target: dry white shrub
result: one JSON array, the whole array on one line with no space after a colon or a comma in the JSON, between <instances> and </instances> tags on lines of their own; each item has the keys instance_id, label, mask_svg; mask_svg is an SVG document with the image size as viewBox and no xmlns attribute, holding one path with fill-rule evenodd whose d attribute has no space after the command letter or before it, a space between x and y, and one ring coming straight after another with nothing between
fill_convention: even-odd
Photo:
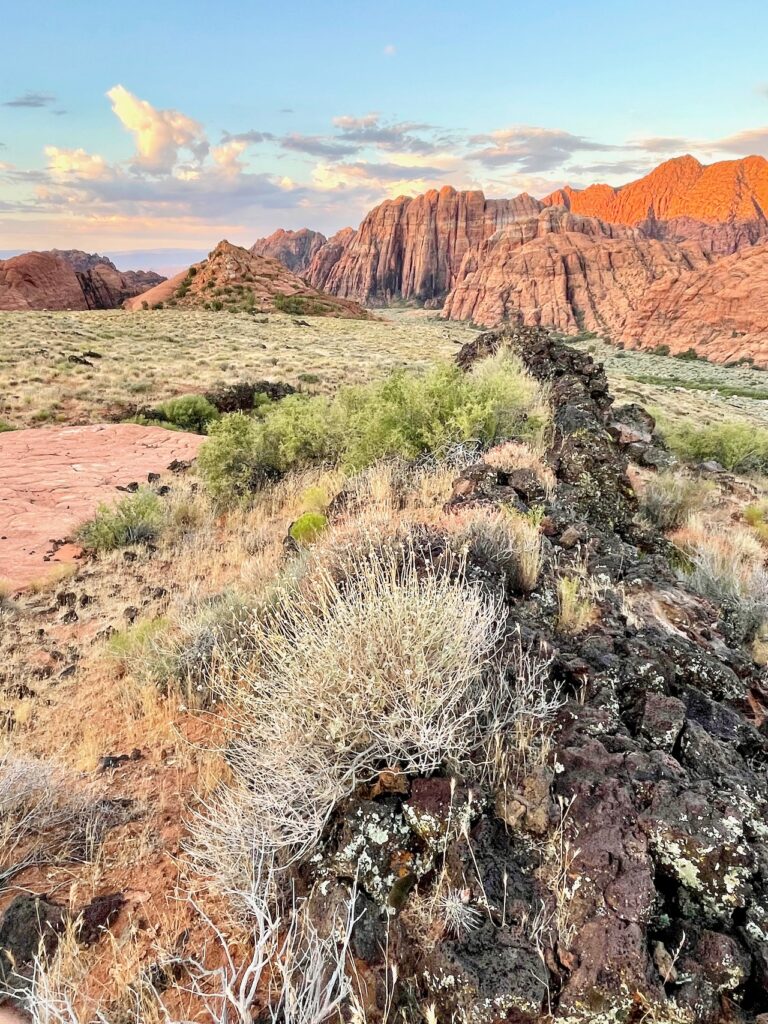
<instances>
[{"instance_id":1,"label":"dry white shrub","mask_svg":"<svg viewBox=\"0 0 768 1024\"><path fill-rule=\"evenodd\" d=\"M90 794L77 788L69 774L55 762L7 754L0 761L0 892L8 880L20 871L35 864L89 859L102 838L110 818L109 810Z\"/></svg>"},{"instance_id":2,"label":"dry white shrub","mask_svg":"<svg viewBox=\"0 0 768 1024\"><path fill-rule=\"evenodd\" d=\"M722 610L737 640L750 641L768 617L768 573L765 567L765 551L757 537L746 529L732 525L710 525L694 516L686 527L673 538L683 549L690 563L689 570L683 577L690 587Z\"/></svg>"},{"instance_id":3,"label":"dry white shrub","mask_svg":"<svg viewBox=\"0 0 768 1024\"><path fill-rule=\"evenodd\" d=\"M237 734L228 756L238 781L234 786L217 790L192 821L189 850L194 866L248 915L254 902L264 901L255 867L265 855L283 865L310 853L337 803L388 765L411 774L425 774L443 767L465 773L482 770L495 737L510 732L529 748L536 742L532 732L551 718L551 706L546 697L547 663L523 652L518 638L508 644L501 607L495 600L440 573L417 566L415 558L403 560L364 561L357 576L341 589L329 572L319 569L300 590L282 596L267 617L253 620L247 655L232 650L227 697Z\"/></svg>"},{"instance_id":4,"label":"dry white shrub","mask_svg":"<svg viewBox=\"0 0 768 1024\"><path fill-rule=\"evenodd\" d=\"M541 571L543 557L539 518L535 514L523 515L510 508L495 508L473 507L447 520L447 524L453 544L471 559L482 562L487 561L494 563L502 569L514 589L524 593L530 592L535 586Z\"/></svg>"}]
</instances>

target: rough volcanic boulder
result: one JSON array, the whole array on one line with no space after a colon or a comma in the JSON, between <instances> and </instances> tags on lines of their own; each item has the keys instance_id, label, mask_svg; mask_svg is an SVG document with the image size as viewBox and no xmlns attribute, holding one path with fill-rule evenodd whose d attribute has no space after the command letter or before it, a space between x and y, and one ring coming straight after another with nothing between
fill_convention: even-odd
<instances>
[{"instance_id":1,"label":"rough volcanic boulder","mask_svg":"<svg viewBox=\"0 0 768 1024\"><path fill-rule=\"evenodd\" d=\"M545 560L538 583L528 597L504 588L480 565L486 586L497 587L512 646L520 642L529 657L545 658L548 687L561 698L549 744L540 760L508 773L500 789L439 774L393 786L385 773L340 807L325 833L322 848L303 869L320 919L329 920L340 895L356 880L359 915L352 941L374 1014L387 1006L420 1023L428 1006L439 1021L458 1014L479 1024L533 1024L544 1019L586 1024L640 1021L748 1024L768 1012L768 688L763 670L721 630L720 612L692 591L667 557L664 538L635 524L636 501L625 473L628 448L653 431L652 420L634 406L614 415L604 373L588 355L571 350L538 328L486 332L459 354L463 368L506 345L518 352L535 377L550 384L554 414L553 442L545 457L558 481L553 493L535 495L515 487L514 476L481 461L458 476L445 514L459 517L480 499L487 508L541 510ZM595 614L587 626L573 633L559 623L558 582L564 574L591 580ZM436 920L433 908L452 900L451 915Z\"/></svg>"}]
</instances>

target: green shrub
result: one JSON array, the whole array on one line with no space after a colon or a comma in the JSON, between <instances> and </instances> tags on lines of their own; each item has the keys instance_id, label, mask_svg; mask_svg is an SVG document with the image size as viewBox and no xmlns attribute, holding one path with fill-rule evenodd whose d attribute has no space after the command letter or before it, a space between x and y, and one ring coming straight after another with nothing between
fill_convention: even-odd
<instances>
[{"instance_id":1,"label":"green shrub","mask_svg":"<svg viewBox=\"0 0 768 1024\"><path fill-rule=\"evenodd\" d=\"M173 431L178 431L183 428L158 417L153 414L153 410L150 410L148 414L141 414L127 418L123 422L146 426L159 427Z\"/></svg>"},{"instance_id":2,"label":"green shrub","mask_svg":"<svg viewBox=\"0 0 768 1024\"><path fill-rule=\"evenodd\" d=\"M157 409L160 414L160 418L182 430L200 433L205 433L209 424L218 418L219 414L214 405L203 396L198 394L190 394L170 399L160 404Z\"/></svg>"},{"instance_id":3,"label":"green shrub","mask_svg":"<svg viewBox=\"0 0 768 1024\"><path fill-rule=\"evenodd\" d=\"M100 505L94 518L82 526L78 532L78 538L85 547L99 551L108 551L131 544L153 540L159 534L163 520L163 512L161 503L157 495L146 489L142 489L125 498L114 506Z\"/></svg>"},{"instance_id":4,"label":"green shrub","mask_svg":"<svg viewBox=\"0 0 768 1024\"><path fill-rule=\"evenodd\" d=\"M211 427L209 439L201 446L197 461L197 469L214 497L226 497L242 495L254 486L258 452L261 433L261 424L242 412L236 412L223 417Z\"/></svg>"},{"instance_id":5,"label":"green shrub","mask_svg":"<svg viewBox=\"0 0 768 1024\"><path fill-rule=\"evenodd\" d=\"M274 477L294 467L325 462L341 462L346 469L358 470L390 456L411 460L461 442L474 441L486 447L503 438L538 435L548 420L545 391L526 373L517 357L505 352L480 363L468 375L451 365L437 367L422 375L400 371L379 383L341 389L334 398L295 394L266 409L258 423L242 416L230 423L230 416L210 426L211 439L202 446L198 460L199 471L214 494L243 493L264 477Z\"/></svg>"},{"instance_id":6,"label":"green shrub","mask_svg":"<svg viewBox=\"0 0 768 1024\"><path fill-rule=\"evenodd\" d=\"M9 424L3 421L0 421L0 433L4 432L13 431L15 428Z\"/></svg>"},{"instance_id":7,"label":"green shrub","mask_svg":"<svg viewBox=\"0 0 768 1024\"><path fill-rule=\"evenodd\" d=\"M768 472L768 430L749 424L732 422L708 425L684 424L662 427L662 433L669 448L680 458L686 461L697 462L715 460L732 472Z\"/></svg>"},{"instance_id":8,"label":"green shrub","mask_svg":"<svg viewBox=\"0 0 768 1024\"><path fill-rule=\"evenodd\" d=\"M278 311L293 315L313 315L320 314L323 310L322 304L307 297L297 296L276 295L274 298L274 306Z\"/></svg>"},{"instance_id":9,"label":"green shrub","mask_svg":"<svg viewBox=\"0 0 768 1024\"><path fill-rule=\"evenodd\" d=\"M707 361L705 356L699 354L695 348L691 347L686 350L674 354L674 358L689 361L698 361L700 360Z\"/></svg>"},{"instance_id":10,"label":"green shrub","mask_svg":"<svg viewBox=\"0 0 768 1024\"><path fill-rule=\"evenodd\" d=\"M289 536L300 546L310 545L324 530L328 524L328 518L321 512L309 511L302 514L289 528Z\"/></svg>"}]
</instances>

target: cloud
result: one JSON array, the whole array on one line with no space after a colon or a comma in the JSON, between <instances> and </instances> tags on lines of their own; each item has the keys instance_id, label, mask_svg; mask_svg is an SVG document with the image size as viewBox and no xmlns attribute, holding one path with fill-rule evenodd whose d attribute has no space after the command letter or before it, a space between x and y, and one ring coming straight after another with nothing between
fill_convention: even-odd
<instances>
[{"instance_id":1,"label":"cloud","mask_svg":"<svg viewBox=\"0 0 768 1024\"><path fill-rule=\"evenodd\" d=\"M522 125L469 137L472 144L486 144L485 148L469 153L470 158L488 167L511 165L524 172L533 173L551 170L560 166L575 153L581 151L612 151L623 147L599 143L565 131Z\"/></svg>"},{"instance_id":2,"label":"cloud","mask_svg":"<svg viewBox=\"0 0 768 1024\"><path fill-rule=\"evenodd\" d=\"M625 148L646 151L653 154L664 153L673 153L680 154L691 148L696 148L696 143L691 138L680 136L657 136L643 138L630 141Z\"/></svg>"},{"instance_id":3,"label":"cloud","mask_svg":"<svg viewBox=\"0 0 768 1024\"><path fill-rule=\"evenodd\" d=\"M231 133L225 130L222 134L222 142L224 143L232 141L241 142L248 144L260 144L265 142L274 141L275 137L272 133L259 131L252 129L247 131L236 133Z\"/></svg>"},{"instance_id":4,"label":"cloud","mask_svg":"<svg viewBox=\"0 0 768 1024\"><path fill-rule=\"evenodd\" d=\"M292 133L280 139L280 144L284 149L300 152L308 155L322 157L344 157L354 154L359 150L360 146L342 142L333 137L304 135L297 133Z\"/></svg>"},{"instance_id":5,"label":"cloud","mask_svg":"<svg viewBox=\"0 0 768 1024\"><path fill-rule=\"evenodd\" d=\"M761 126L714 139L699 139L681 136L665 136L636 139L627 144L628 149L641 150L654 154L678 154L694 152L714 154L727 153L742 156L754 154L768 156L768 126Z\"/></svg>"},{"instance_id":6,"label":"cloud","mask_svg":"<svg viewBox=\"0 0 768 1024\"><path fill-rule=\"evenodd\" d=\"M347 144L356 143L360 148L368 146L391 151L396 150L425 155L436 152L450 140L446 137L435 138L434 133L438 131L434 126L419 122L385 122L378 113L370 113L359 117L346 115L333 118L333 125L339 129L341 133L338 137ZM431 137L425 138L423 134L416 133L426 133Z\"/></svg>"},{"instance_id":7,"label":"cloud","mask_svg":"<svg viewBox=\"0 0 768 1024\"><path fill-rule=\"evenodd\" d=\"M386 44L383 49L383 55L390 57L395 56L397 52L396 46L392 44Z\"/></svg>"},{"instance_id":8,"label":"cloud","mask_svg":"<svg viewBox=\"0 0 768 1024\"><path fill-rule=\"evenodd\" d=\"M54 146L46 146L44 152L48 159L48 168L51 178L56 181L66 181L73 178L87 181L104 179L112 175L104 158L98 155L88 153L83 148L73 149L67 149Z\"/></svg>"},{"instance_id":9,"label":"cloud","mask_svg":"<svg viewBox=\"0 0 768 1024\"><path fill-rule=\"evenodd\" d=\"M135 166L151 173L169 173L177 163L180 149L187 150L200 162L208 153L209 145L202 127L198 122L175 110L158 110L147 101L137 98L120 84L107 91L113 111L125 128L134 136L136 147Z\"/></svg>"},{"instance_id":10,"label":"cloud","mask_svg":"<svg viewBox=\"0 0 768 1024\"><path fill-rule=\"evenodd\" d=\"M373 180L377 182L434 179L444 179L445 171L442 167L416 164L402 164L394 162L379 162L357 161L350 163L342 163L335 165L335 171L340 174L367 180Z\"/></svg>"},{"instance_id":11,"label":"cloud","mask_svg":"<svg viewBox=\"0 0 768 1024\"><path fill-rule=\"evenodd\" d=\"M590 177L609 175L645 175L654 165L654 160L649 158L648 160L635 160L631 159L608 162L598 162L586 164L569 164L567 172Z\"/></svg>"},{"instance_id":12,"label":"cloud","mask_svg":"<svg viewBox=\"0 0 768 1024\"><path fill-rule=\"evenodd\" d=\"M22 95L3 103L2 106L17 108L43 108L55 102L56 98L53 94L29 91Z\"/></svg>"},{"instance_id":13,"label":"cloud","mask_svg":"<svg viewBox=\"0 0 768 1024\"><path fill-rule=\"evenodd\" d=\"M241 139L231 139L220 146L211 148L211 155L214 162L221 172L228 177L236 177L244 171L245 167L240 158L249 144Z\"/></svg>"},{"instance_id":14,"label":"cloud","mask_svg":"<svg viewBox=\"0 0 768 1024\"><path fill-rule=\"evenodd\" d=\"M708 148L715 151L731 153L739 155L750 155L755 154L768 156L768 125L752 129L745 130L717 140L708 144Z\"/></svg>"}]
</instances>

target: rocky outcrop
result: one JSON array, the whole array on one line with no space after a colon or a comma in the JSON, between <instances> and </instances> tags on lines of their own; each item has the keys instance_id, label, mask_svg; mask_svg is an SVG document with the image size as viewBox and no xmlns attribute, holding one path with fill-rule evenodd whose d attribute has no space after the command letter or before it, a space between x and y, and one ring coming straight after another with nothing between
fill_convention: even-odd
<instances>
[{"instance_id":1,"label":"rocky outcrop","mask_svg":"<svg viewBox=\"0 0 768 1024\"><path fill-rule=\"evenodd\" d=\"M223 240L219 243L206 259L145 293L125 303L127 309L155 308L166 304L183 308L225 309L258 312L281 310L295 314L361 319L369 318L370 314L355 302L327 295L306 283L277 260L259 255Z\"/></svg>"},{"instance_id":2,"label":"rocky outcrop","mask_svg":"<svg viewBox=\"0 0 768 1024\"><path fill-rule=\"evenodd\" d=\"M85 310L118 308L124 301L153 287L164 280L161 276L152 272L137 271L121 272L107 258L75 250L53 250L46 252L31 252L0 262L0 310L59 309Z\"/></svg>"},{"instance_id":3,"label":"rocky outcrop","mask_svg":"<svg viewBox=\"0 0 768 1024\"><path fill-rule=\"evenodd\" d=\"M344 252L351 244L357 233L352 227L346 227L341 229L328 239L322 247L315 253L305 276L308 281L321 290L327 290L328 280L335 266L341 258Z\"/></svg>"},{"instance_id":4,"label":"rocky outcrop","mask_svg":"<svg viewBox=\"0 0 768 1024\"><path fill-rule=\"evenodd\" d=\"M322 233L304 228L296 231L279 229L267 237L257 240L250 250L253 254L276 259L295 274L305 277L314 256L328 240Z\"/></svg>"},{"instance_id":5,"label":"rocky outcrop","mask_svg":"<svg viewBox=\"0 0 768 1024\"><path fill-rule=\"evenodd\" d=\"M705 165L689 155L665 161L643 178L619 187L597 184L581 190L565 186L541 200L545 205L562 206L574 213L597 218L608 222L642 227L648 236L666 241L695 241L714 253L723 254L768 237L768 161L759 155Z\"/></svg>"},{"instance_id":6,"label":"rocky outcrop","mask_svg":"<svg viewBox=\"0 0 768 1024\"><path fill-rule=\"evenodd\" d=\"M70 264L50 252L31 252L0 262L0 310L16 311L38 309L60 309L85 310L89 308L77 274Z\"/></svg>"},{"instance_id":7,"label":"rocky outcrop","mask_svg":"<svg viewBox=\"0 0 768 1024\"><path fill-rule=\"evenodd\" d=\"M304 273L312 286L374 306L405 299L437 307L455 285L463 259L499 231L520 220L535 217L543 208L560 207L576 215L639 229L643 238L669 244L691 246L717 257L768 239L768 161L759 156L704 165L689 156L668 160L642 179L617 188L598 184L579 191L568 186L553 193L540 202L525 194L509 199L489 200L479 191L459 192L448 186L414 197L402 197L384 202L369 212L356 232L347 227L317 248L315 232L278 232L256 244L254 251L280 258L291 270L304 265L304 251L315 249Z\"/></svg>"},{"instance_id":8,"label":"rocky outcrop","mask_svg":"<svg viewBox=\"0 0 768 1024\"><path fill-rule=\"evenodd\" d=\"M647 289L657 281L676 281L696 268L708 266L708 257L694 245L683 247L646 238L639 229L607 224L597 219L573 215L560 208L548 208L538 215L506 227L466 254L457 275L455 287L445 301L444 316L454 319L467 319L490 327L507 320L515 324L545 326L569 333L585 329L611 334L619 332Z\"/></svg>"},{"instance_id":9,"label":"rocky outcrop","mask_svg":"<svg viewBox=\"0 0 768 1024\"><path fill-rule=\"evenodd\" d=\"M464 257L455 287L446 300L443 315L455 319L467 319L490 327L503 323L549 327L568 334L586 329L633 347L668 346L673 353L693 349L717 363L749 356L757 365L768 366L768 244L747 247L719 260L692 243L681 245L646 238L641 230L568 214L561 208L548 208L538 216L503 229Z\"/></svg>"},{"instance_id":10,"label":"rocky outcrop","mask_svg":"<svg viewBox=\"0 0 768 1024\"><path fill-rule=\"evenodd\" d=\"M319 250L307 276L310 283L333 294L348 297L369 305L384 305L399 298L439 306L452 286L456 274L467 251L507 224L538 211L540 205L528 195L506 200L487 200L481 191L460 192L446 186L413 198L403 196L383 202L367 215L356 232L340 240L337 235L327 243L339 253L333 262L329 251Z\"/></svg>"},{"instance_id":11,"label":"rocky outcrop","mask_svg":"<svg viewBox=\"0 0 768 1024\"><path fill-rule=\"evenodd\" d=\"M759 366L768 366L768 243L743 250L677 278L660 280L641 295L621 331L620 338L629 345L646 348L664 344L674 353L694 349L704 357L717 362L727 362L748 355Z\"/></svg>"}]
</instances>

